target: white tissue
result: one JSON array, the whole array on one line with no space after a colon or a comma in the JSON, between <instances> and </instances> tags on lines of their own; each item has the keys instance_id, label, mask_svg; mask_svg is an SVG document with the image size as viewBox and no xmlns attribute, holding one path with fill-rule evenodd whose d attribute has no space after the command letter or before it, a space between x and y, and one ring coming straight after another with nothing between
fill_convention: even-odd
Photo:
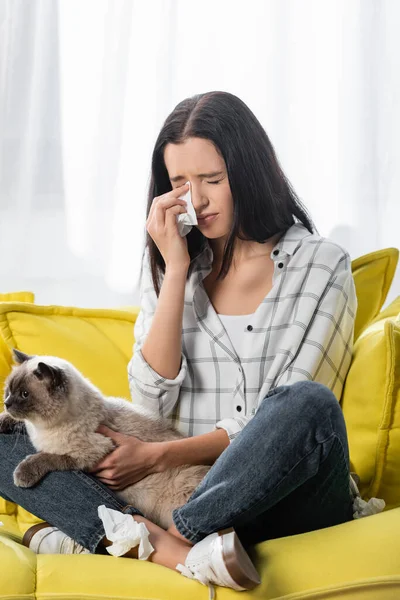
<instances>
[{"instance_id":1,"label":"white tissue","mask_svg":"<svg viewBox=\"0 0 400 600\"><path fill-rule=\"evenodd\" d=\"M106 548L108 552L114 556L122 556L132 548L139 545L138 555L138 559L142 560L146 560L154 550L148 539L150 533L145 524L136 522L132 516L106 507L103 505L98 506L98 515L103 523L106 537L110 541L114 543Z\"/></svg>"},{"instance_id":2,"label":"white tissue","mask_svg":"<svg viewBox=\"0 0 400 600\"><path fill-rule=\"evenodd\" d=\"M184 213L177 215L177 223L179 234L183 237L187 235L191 230L193 226L198 224L198 223L194 207L193 206L191 198L191 187L190 182L186 182L186 184L189 184L189 189L187 193L179 197L179 199L185 200L187 205L187 213Z\"/></svg>"},{"instance_id":3,"label":"white tissue","mask_svg":"<svg viewBox=\"0 0 400 600\"><path fill-rule=\"evenodd\" d=\"M369 499L368 502L362 499L357 485L354 479L351 474L350 479L350 487L353 497L353 519L361 518L382 512L386 505L385 500L377 498L374 497Z\"/></svg>"},{"instance_id":4,"label":"white tissue","mask_svg":"<svg viewBox=\"0 0 400 600\"><path fill-rule=\"evenodd\" d=\"M370 498L367 502L359 496L354 499L353 504L353 518L355 519L373 515L382 512L385 507L386 503L383 499L375 498Z\"/></svg>"}]
</instances>

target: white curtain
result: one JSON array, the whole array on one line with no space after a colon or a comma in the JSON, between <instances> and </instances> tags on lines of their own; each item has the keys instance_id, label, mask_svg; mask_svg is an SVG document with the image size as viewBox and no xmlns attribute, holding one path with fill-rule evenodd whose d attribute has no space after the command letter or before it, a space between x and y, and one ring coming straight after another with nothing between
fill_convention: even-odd
<instances>
[{"instance_id":1,"label":"white curtain","mask_svg":"<svg viewBox=\"0 0 400 600\"><path fill-rule=\"evenodd\" d=\"M188 0L0 0L0 291L25 288L36 290L38 302L100 306L138 303L137 286L145 229L145 205L152 147L164 119L182 98L211 90L230 91L244 100L263 124L294 187L309 210L321 234L333 238L348 249L352 257L390 246L400 247L400 53L400 2L393 0L204 0L200 3ZM400 293L400 278L398 274L388 301Z\"/></svg>"}]
</instances>

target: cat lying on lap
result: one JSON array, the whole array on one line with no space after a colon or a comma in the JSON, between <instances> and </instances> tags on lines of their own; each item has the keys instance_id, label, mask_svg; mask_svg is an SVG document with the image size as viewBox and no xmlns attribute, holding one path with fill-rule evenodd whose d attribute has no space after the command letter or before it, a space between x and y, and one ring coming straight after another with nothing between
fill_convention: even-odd
<instances>
[{"instance_id":1,"label":"cat lying on lap","mask_svg":"<svg viewBox=\"0 0 400 600\"><path fill-rule=\"evenodd\" d=\"M29 356L14 349L14 356L17 363L5 383L5 411L0 414L0 433L11 433L20 422L24 422L31 442L38 452L28 456L14 470L14 484L21 487L32 487L49 472L60 470L89 470L115 448L114 441L95 431L101 423L120 433L135 436L142 441L153 442L181 439L185 437L171 426L168 421L155 417L151 413L120 398L106 397L70 363L60 358L45 356ZM117 493L126 503L138 508L148 519L167 529L172 523L172 510L186 503L190 496L209 470L210 466L184 465L150 475Z\"/></svg>"}]
</instances>

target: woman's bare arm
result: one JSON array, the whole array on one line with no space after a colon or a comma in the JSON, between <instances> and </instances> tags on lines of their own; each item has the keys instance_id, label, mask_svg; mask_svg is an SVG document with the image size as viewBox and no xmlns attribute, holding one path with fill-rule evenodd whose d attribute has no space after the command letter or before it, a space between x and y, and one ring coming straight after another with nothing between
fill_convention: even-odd
<instances>
[{"instance_id":1,"label":"woman's bare arm","mask_svg":"<svg viewBox=\"0 0 400 600\"><path fill-rule=\"evenodd\" d=\"M204 434L179 440L158 443L159 455L159 464L160 470L163 470L184 464L201 465L212 465L230 443L227 432L223 429L217 429L217 430Z\"/></svg>"},{"instance_id":2,"label":"woman's bare arm","mask_svg":"<svg viewBox=\"0 0 400 600\"><path fill-rule=\"evenodd\" d=\"M182 325L184 301L184 294L188 267L171 267L167 265L155 312L151 326L145 341L141 349L143 357L152 368L163 377L170 379L175 379L179 373L181 362L182 340Z\"/></svg>"}]
</instances>

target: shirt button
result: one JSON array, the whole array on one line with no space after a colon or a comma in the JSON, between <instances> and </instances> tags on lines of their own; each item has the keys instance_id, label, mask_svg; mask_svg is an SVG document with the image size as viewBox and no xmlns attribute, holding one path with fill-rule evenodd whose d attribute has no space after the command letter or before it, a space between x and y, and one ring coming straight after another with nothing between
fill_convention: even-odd
<instances>
[{"instance_id":1,"label":"shirt button","mask_svg":"<svg viewBox=\"0 0 400 600\"><path fill-rule=\"evenodd\" d=\"M252 331L253 330L253 326L249 325L248 324L247 329L248 331Z\"/></svg>"},{"instance_id":2,"label":"shirt button","mask_svg":"<svg viewBox=\"0 0 400 600\"><path fill-rule=\"evenodd\" d=\"M284 264L282 262L278 264L279 269L280 268L283 268Z\"/></svg>"},{"instance_id":3,"label":"shirt button","mask_svg":"<svg viewBox=\"0 0 400 600\"><path fill-rule=\"evenodd\" d=\"M273 253L274 256L277 256L279 254L279 250L274 250Z\"/></svg>"},{"instance_id":4,"label":"shirt button","mask_svg":"<svg viewBox=\"0 0 400 600\"><path fill-rule=\"evenodd\" d=\"M241 412L242 408L241 406L237 406L236 409L238 412Z\"/></svg>"}]
</instances>

